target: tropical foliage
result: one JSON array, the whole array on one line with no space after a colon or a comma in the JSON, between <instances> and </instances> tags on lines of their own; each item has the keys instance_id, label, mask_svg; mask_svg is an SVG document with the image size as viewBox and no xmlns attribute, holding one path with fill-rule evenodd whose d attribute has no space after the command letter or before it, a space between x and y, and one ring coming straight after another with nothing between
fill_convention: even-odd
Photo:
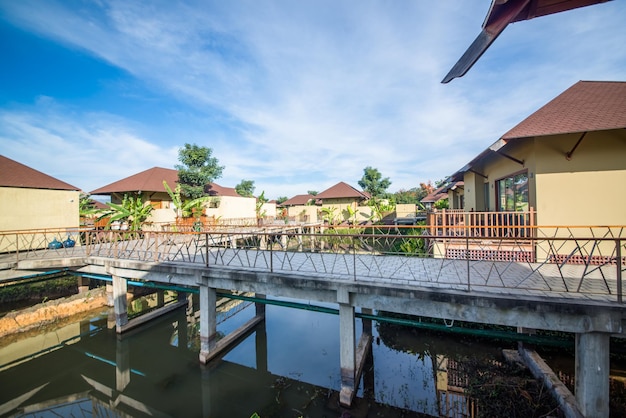
<instances>
[{"instance_id":1,"label":"tropical foliage","mask_svg":"<svg viewBox=\"0 0 626 418\"><path fill-rule=\"evenodd\" d=\"M121 203L121 204L113 203L109 202L105 204L110 208L100 212L99 220L101 219L108 218L107 226L109 227L115 222L124 223L128 223L128 229L132 231L140 231L142 225L150 215L153 209L152 205L143 202L140 194L135 196L127 194L125 194Z\"/></svg>"},{"instance_id":2,"label":"tropical foliage","mask_svg":"<svg viewBox=\"0 0 626 418\"><path fill-rule=\"evenodd\" d=\"M182 164L177 166L179 183L181 186L181 192L183 197L190 200L202 197L206 195L205 190L206 185L221 177L224 167L219 165L218 159L212 156L212 149L207 147L201 147L197 145L185 144L185 146L179 150L179 160Z\"/></svg>"},{"instance_id":3,"label":"tropical foliage","mask_svg":"<svg viewBox=\"0 0 626 418\"><path fill-rule=\"evenodd\" d=\"M378 169L369 166L364 169L364 174L361 180L358 181L359 186L360 186L373 197L386 197L387 193L387 190L391 184L391 182L388 177L384 179Z\"/></svg>"},{"instance_id":4,"label":"tropical foliage","mask_svg":"<svg viewBox=\"0 0 626 418\"><path fill-rule=\"evenodd\" d=\"M250 180L241 180L241 182L235 186L235 190L240 196L247 197L253 197L254 189L255 191L254 181Z\"/></svg>"},{"instance_id":5,"label":"tropical foliage","mask_svg":"<svg viewBox=\"0 0 626 418\"><path fill-rule=\"evenodd\" d=\"M173 191L165 180L163 184L172 201L177 217L187 218L193 216L197 217L202 213L205 202L217 199L210 196L203 196L195 199L185 200L181 192L181 185L178 183Z\"/></svg>"}]
</instances>

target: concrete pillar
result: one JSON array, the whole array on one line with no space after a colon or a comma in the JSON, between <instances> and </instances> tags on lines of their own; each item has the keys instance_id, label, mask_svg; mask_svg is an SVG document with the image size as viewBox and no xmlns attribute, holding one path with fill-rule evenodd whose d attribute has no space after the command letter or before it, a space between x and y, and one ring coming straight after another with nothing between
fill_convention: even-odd
<instances>
[{"instance_id":1,"label":"concrete pillar","mask_svg":"<svg viewBox=\"0 0 626 418\"><path fill-rule=\"evenodd\" d=\"M258 372L268 373L268 357L267 338L266 325L264 320L262 323L257 326L255 333L256 357L256 368Z\"/></svg>"},{"instance_id":2,"label":"concrete pillar","mask_svg":"<svg viewBox=\"0 0 626 418\"><path fill-rule=\"evenodd\" d=\"M86 278L82 276L78 276L77 278L78 292L79 294L84 293L89 291L90 279Z\"/></svg>"},{"instance_id":3,"label":"concrete pillar","mask_svg":"<svg viewBox=\"0 0 626 418\"><path fill-rule=\"evenodd\" d=\"M119 392L123 392L130 382L131 378L129 347L128 339L123 339L118 336L116 347L116 390Z\"/></svg>"},{"instance_id":4,"label":"concrete pillar","mask_svg":"<svg viewBox=\"0 0 626 418\"><path fill-rule=\"evenodd\" d=\"M354 307L346 304L340 303L339 308L340 336L340 366L341 378L340 405L348 407L351 405L355 394L356 349L355 348L356 337L355 328L355 314Z\"/></svg>"},{"instance_id":5,"label":"concrete pillar","mask_svg":"<svg viewBox=\"0 0 626 418\"><path fill-rule=\"evenodd\" d=\"M610 335L606 333L590 332L592 333L580 333L576 335L575 372L575 394L577 402L581 411L586 418L609 418L609 381L610 363L609 358L610 350L609 346L610 340Z\"/></svg>"},{"instance_id":6,"label":"concrete pillar","mask_svg":"<svg viewBox=\"0 0 626 418\"><path fill-rule=\"evenodd\" d=\"M113 285L113 284L108 282L105 286L106 291L107 305L109 307L114 307Z\"/></svg>"},{"instance_id":7,"label":"concrete pillar","mask_svg":"<svg viewBox=\"0 0 626 418\"><path fill-rule=\"evenodd\" d=\"M215 348L216 324L216 290L205 284L199 285L200 325L200 350L199 359L201 363L206 364L209 358L209 354L212 349Z\"/></svg>"},{"instance_id":8,"label":"concrete pillar","mask_svg":"<svg viewBox=\"0 0 626 418\"><path fill-rule=\"evenodd\" d=\"M258 371L268 372L268 366L267 339L265 321L263 321L261 326L260 324L255 331L256 355L256 367ZM265 318L266 310L266 304L255 302L255 312L257 317ZM267 295L261 294L255 294L256 298L265 299Z\"/></svg>"},{"instance_id":9,"label":"concrete pillar","mask_svg":"<svg viewBox=\"0 0 626 418\"><path fill-rule=\"evenodd\" d=\"M122 333L122 328L128 323L127 304L127 282L124 278L114 275L112 276L113 290L113 300L115 317L116 327L116 333Z\"/></svg>"},{"instance_id":10,"label":"concrete pillar","mask_svg":"<svg viewBox=\"0 0 626 418\"><path fill-rule=\"evenodd\" d=\"M303 252L303 229L302 227L298 227L296 233L297 231L297 241L298 245L297 250L301 252L302 250Z\"/></svg>"}]
</instances>

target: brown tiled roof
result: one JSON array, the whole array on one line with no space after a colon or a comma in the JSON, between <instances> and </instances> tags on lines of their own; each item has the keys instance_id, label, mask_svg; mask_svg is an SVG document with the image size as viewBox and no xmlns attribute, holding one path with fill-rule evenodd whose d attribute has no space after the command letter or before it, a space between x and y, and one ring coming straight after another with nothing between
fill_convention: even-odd
<instances>
[{"instance_id":1,"label":"brown tiled roof","mask_svg":"<svg viewBox=\"0 0 626 418\"><path fill-rule=\"evenodd\" d=\"M27 188L47 189L56 190L80 190L80 189L34 169L1 155L0 156L0 186L6 187Z\"/></svg>"},{"instance_id":2,"label":"brown tiled roof","mask_svg":"<svg viewBox=\"0 0 626 418\"><path fill-rule=\"evenodd\" d=\"M311 200L316 198L316 196L309 194L300 194L302 195L297 195L285 201L280 205L283 206L290 206L305 205Z\"/></svg>"},{"instance_id":3,"label":"brown tiled roof","mask_svg":"<svg viewBox=\"0 0 626 418\"><path fill-rule=\"evenodd\" d=\"M236 192L235 188L224 187L219 185L215 183L210 183L207 188L207 191L210 196L225 196L242 197Z\"/></svg>"},{"instance_id":4,"label":"brown tiled roof","mask_svg":"<svg viewBox=\"0 0 626 418\"><path fill-rule=\"evenodd\" d=\"M369 193L359 191L351 186L344 182L340 182L335 185L327 189L320 193L315 196L318 199L326 199L349 198L356 198L369 199L370 197Z\"/></svg>"},{"instance_id":5,"label":"brown tiled roof","mask_svg":"<svg viewBox=\"0 0 626 418\"><path fill-rule=\"evenodd\" d=\"M167 192L162 181L166 181L169 187L173 190L178 182L178 174L177 170L158 167L154 167L149 169L102 187L91 192L92 195L106 195L114 193L143 192ZM215 183L211 183L207 188L208 194L212 196L239 196L236 192L234 188L223 187Z\"/></svg>"},{"instance_id":6,"label":"brown tiled roof","mask_svg":"<svg viewBox=\"0 0 626 418\"><path fill-rule=\"evenodd\" d=\"M95 195L105 195L114 193L135 192L141 191L144 192L165 192L163 181L165 180L170 188L173 189L178 181L178 174L176 170L156 167L149 169L117 181L92 191L90 194Z\"/></svg>"},{"instance_id":7,"label":"brown tiled roof","mask_svg":"<svg viewBox=\"0 0 626 418\"><path fill-rule=\"evenodd\" d=\"M626 82L579 81L503 135L502 139L506 140L520 138L561 134L626 128Z\"/></svg>"}]
</instances>

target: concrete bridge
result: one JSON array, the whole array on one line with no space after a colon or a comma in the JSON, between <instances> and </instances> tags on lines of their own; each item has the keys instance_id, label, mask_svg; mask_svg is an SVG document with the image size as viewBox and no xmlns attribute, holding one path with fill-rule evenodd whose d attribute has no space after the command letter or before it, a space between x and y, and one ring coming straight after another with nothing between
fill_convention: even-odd
<instances>
[{"instance_id":1,"label":"concrete bridge","mask_svg":"<svg viewBox=\"0 0 626 418\"><path fill-rule=\"evenodd\" d=\"M338 306L340 321L341 404L348 405L352 403L371 341L371 323L365 321L361 339L356 342L355 313L369 314L378 311L516 327L520 330L535 329L567 332L576 334L576 406L570 412L570 416L609 417L609 342L611 336L623 336L626 313L621 282L625 264L620 254L626 242L622 238L553 239L545 248L563 249L563 240L578 261L584 255L593 262L578 264L549 262L558 258L547 255L540 261L530 263L409 256L398 248L407 248L404 244L423 237L392 234L330 234L317 231L288 231L184 234L112 233L83 232L79 245L69 248L24 251L11 262L14 268L32 270L64 266L86 273L111 275L117 331L121 333L150 318L128 321L126 310L127 280L136 280L198 289L200 297L200 362L207 362L264 319L264 305L257 302L257 316L234 333L216 342L216 294L223 289L255 293L260 300L266 297L287 297L316 302L332 303ZM515 242L507 241L507 249L514 247ZM605 255L593 254L602 247Z\"/></svg>"}]
</instances>

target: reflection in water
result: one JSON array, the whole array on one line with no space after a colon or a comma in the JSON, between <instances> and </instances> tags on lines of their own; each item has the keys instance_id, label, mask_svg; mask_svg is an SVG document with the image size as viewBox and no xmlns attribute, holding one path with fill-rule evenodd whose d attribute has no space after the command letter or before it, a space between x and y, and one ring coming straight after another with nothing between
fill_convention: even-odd
<instances>
[{"instance_id":1,"label":"reflection in water","mask_svg":"<svg viewBox=\"0 0 626 418\"><path fill-rule=\"evenodd\" d=\"M198 319L197 305L190 297L186 309L180 309L122 337L116 335L105 315L96 316L53 332L61 342L47 347L42 343L49 335L21 341L0 349L0 416L70 416L249 417L256 412L262 417L281 416L340 416L344 410L339 407L337 392L340 388L339 353L339 318L333 315L268 305L265 321L228 353L205 366L198 364ZM460 364L470 356L499 357L499 349L444 337L436 338L385 324L378 324L373 330L374 341L351 416L462 417L471 415L473 406L463 393L467 379ZM254 316L254 306L240 301L230 301L222 307L218 332L225 336Z\"/></svg>"}]
</instances>

